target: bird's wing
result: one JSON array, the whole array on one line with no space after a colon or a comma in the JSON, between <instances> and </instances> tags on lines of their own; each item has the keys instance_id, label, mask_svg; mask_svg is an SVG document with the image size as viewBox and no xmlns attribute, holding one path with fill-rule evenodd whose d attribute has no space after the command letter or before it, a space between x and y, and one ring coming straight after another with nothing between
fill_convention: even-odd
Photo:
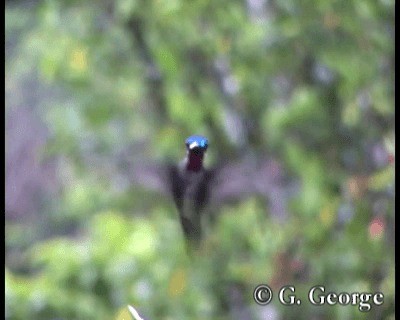
<instances>
[{"instance_id":1,"label":"bird's wing","mask_svg":"<svg viewBox=\"0 0 400 320\"><path fill-rule=\"evenodd\" d=\"M210 204L217 207L224 204L243 200L250 196L256 195L266 199L270 211L272 215L284 219L287 214L286 204L289 198L289 186L290 182L286 178L282 167L278 161L264 157L258 161L250 158L246 158L220 165L210 171L211 187L211 193Z\"/></svg>"},{"instance_id":2,"label":"bird's wing","mask_svg":"<svg viewBox=\"0 0 400 320\"><path fill-rule=\"evenodd\" d=\"M185 187L185 182L180 170L178 166L172 165L167 165L165 168L166 174L166 178L164 181L169 192L173 197L175 203L179 211L181 211L183 206Z\"/></svg>"},{"instance_id":3,"label":"bird's wing","mask_svg":"<svg viewBox=\"0 0 400 320\"><path fill-rule=\"evenodd\" d=\"M258 160L249 157L234 161L226 162L216 166L210 170L206 170L205 175L203 193L199 193L199 197L203 197L198 203L208 203L213 209L217 209L223 205L240 201L254 195L265 198L271 215L283 220L287 215L287 203L290 197L293 183L287 179L283 169L279 162L270 158L264 157ZM130 164L126 171L129 172L129 179L131 184L142 188L152 192L158 193L164 196L173 198L178 208L182 208L182 203L184 183L179 172L179 167L170 163L164 165L142 161Z\"/></svg>"},{"instance_id":4,"label":"bird's wing","mask_svg":"<svg viewBox=\"0 0 400 320\"><path fill-rule=\"evenodd\" d=\"M175 165L171 163L163 164L163 165L155 163L141 161L139 162L131 163L128 168L130 184L148 191L153 192L172 199L179 210L181 210L184 196L185 183L179 165Z\"/></svg>"},{"instance_id":5,"label":"bird's wing","mask_svg":"<svg viewBox=\"0 0 400 320\"><path fill-rule=\"evenodd\" d=\"M164 165L146 160L141 161L129 162L125 162L123 165L123 171L129 181L129 184L152 192L158 193L162 195L167 196L171 195L170 188L170 180L171 172L173 165Z\"/></svg>"}]
</instances>

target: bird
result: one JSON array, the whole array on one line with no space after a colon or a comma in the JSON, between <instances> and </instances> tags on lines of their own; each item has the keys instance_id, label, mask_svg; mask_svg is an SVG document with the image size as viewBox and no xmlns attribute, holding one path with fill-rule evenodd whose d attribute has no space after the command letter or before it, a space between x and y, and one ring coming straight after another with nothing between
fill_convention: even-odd
<instances>
[{"instance_id":1,"label":"bird","mask_svg":"<svg viewBox=\"0 0 400 320\"><path fill-rule=\"evenodd\" d=\"M271 215L281 220L285 219L287 214L286 206L291 188L287 181L280 163L272 158L246 151L243 157L232 159L223 158L210 168L204 166L204 162L209 146L209 140L205 136L196 134L188 136L184 141L186 151L183 160L177 163L172 162L162 163L153 163L147 159L141 159L135 163L125 164L124 167L129 168L129 172L131 183L159 193L171 198L177 210L178 217L186 244L189 251L198 250L205 236L204 227L214 223L221 207L227 204L236 203L253 195L266 199Z\"/></svg>"},{"instance_id":2,"label":"bird","mask_svg":"<svg viewBox=\"0 0 400 320\"><path fill-rule=\"evenodd\" d=\"M215 147L211 148L209 141L205 136L196 134L188 137L184 140L185 148L185 154L183 160L176 162L153 163L148 159L142 159L134 164L130 168L133 183L152 190L170 197L176 208L178 219L186 246L186 252L191 262L195 262L198 255L202 256L210 250L202 250L202 245L205 241L209 230L213 228L223 205L239 202L253 195L266 199L270 214L280 219L285 219L289 185L279 161L263 154L255 152L249 148L237 156L233 157L222 152L214 165L210 167L204 165L207 152L221 151ZM251 310L246 306L244 290L241 284L230 280L222 279L217 281L215 289L215 298L221 306L221 310L227 310L236 318L252 319ZM131 307L130 312L135 319L141 319L136 310ZM225 260L223 256L217 255L220 259ZM217 265L224 265L217 261Z\"/></svg>"},{"instance_id":3,"label":"bird","mask_svg":"<svg viewBox=\"0 0 400 320\"><path fill-rule=\"evenodd\" d=\"M210 196L210 186L214 171L208 170L204 167L203 162L208 146L208 139L200 135L192 135L185 140L186 150L186 155L183 161L176 166L171 166L169 171L170 175L170 186L175 204L177 208L182 229L186 240L190 247L198 247L202 237L202 214L205 207Z\"/></svg>"}]
</instances>

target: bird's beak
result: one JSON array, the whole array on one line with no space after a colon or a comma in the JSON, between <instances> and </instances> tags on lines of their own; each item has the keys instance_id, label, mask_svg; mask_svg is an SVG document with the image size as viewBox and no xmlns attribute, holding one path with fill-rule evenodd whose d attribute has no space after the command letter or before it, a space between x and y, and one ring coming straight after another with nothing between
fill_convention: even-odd
<instances>
[{"instance_id":1,"label":"bird's beak","mask_svg":"<svg viewBox=\"0 0 400 320\"><path fill-rule=\"evenodd\" d=\"M189 150L193 150L194 148L199 147L199 144L195 141L196 142L192 142L189 146Z\"/></svg>"}]
</instances>

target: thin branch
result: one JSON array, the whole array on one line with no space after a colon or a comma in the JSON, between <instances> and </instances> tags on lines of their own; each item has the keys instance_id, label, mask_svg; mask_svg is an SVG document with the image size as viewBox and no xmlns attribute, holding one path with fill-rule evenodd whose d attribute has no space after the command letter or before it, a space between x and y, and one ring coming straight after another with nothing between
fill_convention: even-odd
<instances>
[{"instance_id":1,"label":"thin branch","mask_svg":"<svg viewBox=\"0 0 400 320\"><path fill-rule=\"evenodd\" d=\"M128 304L128 309L134 320L144 320L139 314L133 306L129 305Z\"/></svg>"}]
</instances>

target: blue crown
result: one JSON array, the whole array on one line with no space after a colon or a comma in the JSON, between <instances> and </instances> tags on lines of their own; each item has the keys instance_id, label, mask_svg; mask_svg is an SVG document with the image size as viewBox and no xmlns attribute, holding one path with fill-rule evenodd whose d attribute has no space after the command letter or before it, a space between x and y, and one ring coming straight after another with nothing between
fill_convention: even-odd
<instances>
[{"instance_id":1,"label":"blue crown","mask_svg":"<svg viewBox=\"0 0 400 320\"><path fill-rule=\"evenodd\" d=\"M197 147L205 150L208 146L208 139L203 136L197 135L193 135L189 137L188 137L185 142L186 146L190 149Z\"/></svg>"}]
</instances>

